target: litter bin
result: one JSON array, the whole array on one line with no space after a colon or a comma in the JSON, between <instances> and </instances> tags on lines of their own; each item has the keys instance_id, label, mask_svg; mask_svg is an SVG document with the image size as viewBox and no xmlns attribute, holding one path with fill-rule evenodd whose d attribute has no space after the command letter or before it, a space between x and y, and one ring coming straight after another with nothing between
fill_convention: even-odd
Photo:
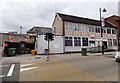
<instances>
[{"instance_id":1,"label":"litter bin","mask_svg":"<svg viewBox=\"0 0 120 83\"><path fill-rule=\"evenodd\" d=\"M82 56L87 56L87 48L82 48Z\"/></svg>"},{"instance_id":2,"label":"litter bin","mask_svg":"<svg viewBox=\"0 0 120 83\"><path fill-rule=\"evenodd\" d=\"M16 52L16 48L9 48L8 51L8 55L6 56L15 56Z\"/></svg>"}]
</instances>

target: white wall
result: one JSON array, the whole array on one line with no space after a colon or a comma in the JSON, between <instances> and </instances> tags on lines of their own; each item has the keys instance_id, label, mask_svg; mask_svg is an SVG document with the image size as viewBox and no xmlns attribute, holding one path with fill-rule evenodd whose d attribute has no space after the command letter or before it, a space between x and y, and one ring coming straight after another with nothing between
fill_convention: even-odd
<instances>
[{"instance_id":1,"label":"white wall","mask_svg":"<svg viewBox=\"0 0 120 83\"><path fill-rule=\"evenodd\" d=\"M76 51L80 52L81 51L81 47L80 46L76 47L70 46L66 46L65 48L65 52L76 52Z\"/></svg>"},{"instance_id":2,"label":"white wall","mask_svg":"<svg viewBox=\"0 0 120 83\"><path fill-rule=\"evenodd\" d=\"M61 36L54 36L54 41L50 41L50 53L63 53L63 37ZM36 45L37 54L45 54L45 49L49 48L48 47L48 42L44 40L44 36L46 35L42 35L40 36L39 36L37 40Z\"/></svg>"}]
</instances>

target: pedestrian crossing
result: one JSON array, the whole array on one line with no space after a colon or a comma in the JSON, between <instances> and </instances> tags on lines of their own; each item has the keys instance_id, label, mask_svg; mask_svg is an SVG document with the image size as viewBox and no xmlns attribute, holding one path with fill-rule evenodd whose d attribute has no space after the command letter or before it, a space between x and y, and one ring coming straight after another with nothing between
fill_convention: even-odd
<instances>
[{"instance_id":1,"label":"pedestrian crossing","mask_svg":"<svg viewBox=\"0 0 120 83\"><path fill-rule=\"evenodd\" d=\"M19 81L20 70L19 72L20 68L20 64L18 63L3 63L0 67L0 71L1 69L0 74L0 78L2 78L2 82L7 81Z\"/></svg>"},{"instance_id":2,"label":"pedestrian crossing","mask_svg":"<svg viewBox=\"0 0 120 83\"><path fill-rule=\"evenodd\" d=\"M12 65L1 65L0 68L2 70L0 74L0 78L11 76L12 76L13 73L15 68L15 64L10 64Z\"/></svg>"},{"instance_id":3,"label":"pedestrian crossing","mask_svg":"<svg viewBox=\"0 0 120 83\"><path fill-rule=\"evenodd\" d=\"M2 65L0 66L0 70L2 70L0 74L0 78L10 77L13 76L16 70L15 69L16 66L17 65L19 64L9 64L11 65ZM18 66L20 67L18 68L20 69L18 69L16 68L18 70L19 70L19 74L21 72L30 70L38 68L39 67L28 67L34 65L32 64L23 64Z\"/></svg>"}]
</instances>

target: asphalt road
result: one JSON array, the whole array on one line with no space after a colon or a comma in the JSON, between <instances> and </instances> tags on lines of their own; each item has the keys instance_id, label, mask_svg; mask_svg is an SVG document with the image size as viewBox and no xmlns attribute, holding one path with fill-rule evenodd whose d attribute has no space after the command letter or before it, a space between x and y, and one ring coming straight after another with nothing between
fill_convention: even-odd
<instances>
[{"instance_id":1,"label":"asphalt road","mask_svg":"<svg viewBox=\"0 0 120 83\"><path fill-rule=\"evenodd\" d=\"M52 59L49 61L38 61L23 63L20 64L23 65L27 65L23 67L20 68L26 71L20 71L20 81L118 81L119 77L118 75L119 71L119 63L115 62L114 58L113 57L95 56L79 56L77 55L73 56L69 56L65 55L67 56L51 56ZM27 69L28 68L30 69Z\"/></svg>"},{"instance_id":2,"label":"asphalt road","mask_svg":"<svg viewBox=\"0 0 120 83\"><path fill-rule=\"evenodd\" d=\"M12 62L14 63L3 63L1 67L0 65L0 69L2 69L2 74L0 74L0 78L2 78L2 83L9 83L10 81L13 82L11 81L16 81L16 83L19 82L20 68L20 63Z\"/></svg>"}]
</instances>

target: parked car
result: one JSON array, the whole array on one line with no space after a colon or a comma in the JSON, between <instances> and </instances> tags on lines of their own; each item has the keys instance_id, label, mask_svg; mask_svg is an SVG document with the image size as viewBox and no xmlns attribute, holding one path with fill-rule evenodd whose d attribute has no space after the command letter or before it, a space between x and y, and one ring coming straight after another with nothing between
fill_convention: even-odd
<instances>
[{"instance_id":1,"label":"parked car","mask_svg":"<svg viewBox=\"0 0 120 83\"><path fill-rule=\"evenodd\" d=\"M120 50L116 52L115 57L116 62L120 62Z\"/></svg>"}]
</instances>

